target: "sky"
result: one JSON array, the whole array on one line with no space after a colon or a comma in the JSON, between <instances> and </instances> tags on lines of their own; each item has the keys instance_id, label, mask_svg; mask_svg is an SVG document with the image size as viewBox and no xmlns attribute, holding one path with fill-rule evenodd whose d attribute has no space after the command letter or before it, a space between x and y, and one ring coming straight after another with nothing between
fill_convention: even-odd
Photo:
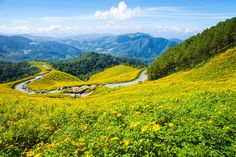
<instances>
[{"instance_id":1,"label":"sky","mask_svg":"<svg viewBox=\"0 0 236 157\"><path fill-rule=\"evenodd\" d=\"M52 36L56 37L65 36L73 36L83 34L119 34L139 32L148 33L156 37L175 38L185 39L205 29L217 24L219 22L236 16L236 0L0 0L0 34L31 34L45 36Z\"/></svg>"}]
</instances>

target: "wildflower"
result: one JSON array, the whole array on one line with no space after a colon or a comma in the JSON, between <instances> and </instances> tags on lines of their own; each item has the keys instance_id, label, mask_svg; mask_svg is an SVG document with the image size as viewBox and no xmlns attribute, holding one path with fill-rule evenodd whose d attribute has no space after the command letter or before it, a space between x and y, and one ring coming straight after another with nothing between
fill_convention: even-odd
<instances>
[{"instance_id":1,"label":"wildflower","mask_svg":"<svg viewBox=\"0 0 236 157\"><path fill-rule=\"evenodd\" d=\"M25 152L26 157L30 157L35 155L34 154L33 152Z\"/></svg>"},{"instance_id":2,"label":"wildflower","mask_svg":"<svg viewBox=\"0 0 236 157\"><path fill-rule=\"evenodd\" d=\"M173 127L175 125L172 123L168 123L169 128L170 127Z\"/></svg>"},{"instance_id":3,"label":"wildflower","mask_svg":"<svg viewBox=\"0 0 236 157\"><path fill-rule=\"evenodd\" d=\"M139 122L135 122L130 124L131 128L135 128L141 123Z\"/></svg>"},{"instance_id":4,"label":"wildflower","mask_svg":"<svg viewBox=\"0 0 236 157\"><path fill-rule=\"evenodd\" d=\"M125 146L128 146L130 142L129 141L128 139L125 139L123 142Z\"/></svg>"},{"instance_id":5,"label":"wildflower","mask_svg":"<svg viewBox=\"0 0 236 157\"><path fill-rule=\"evenodd\" d=\"M230 127L228 126L224 126L223 129L226 133L228 130L230 130Z\"/></svg>"},{"instance_id":6,"label":"wildflower","mask_svg":"<svg viewBox=\"0 0 236 157\"><path fill-rule=\"evenodd\" d=\"M155 125L156 123L157 122L153 121L148 124L152 125Z\"/></svg>"},{"instance_id":7,"label":"wildflower","mask_svg":"<svg viewBox=\"0 0 236 157\"><path fill-rule=\"evenodd\" d=\"M121 112L120 114L119 112L117 115L118 118L122 116Z\"/></svg>"},{"instance_id":8,"label":"wildflower","mask_svg":"<svg viewBox=\"0 0 236 157\"><path fill-rule=\"evenodd\" d=\"M153 130L154 132L158 132L161 128L161 125L157 124L154 124L153 126Z\"/></svg>"},{"instance_id":9,"label":"wildflower","mask_svg":"<svg viewBox=\"0 0 236 157\"><path fill-rule=\"evenodd\" d=\"M114 137L109 140L112 142L120 139L118 137Z\"/></svg>"},{"instance_id":10,"label":"wildflower","mask_svg":"<svg viewBox=\"0 0 236 157\"><path fill-rule=\"evenodd\" d=\"M144 133L148 131L148 126L146 124L141 130L142 133Z\"/></svg>"}]
</instances>

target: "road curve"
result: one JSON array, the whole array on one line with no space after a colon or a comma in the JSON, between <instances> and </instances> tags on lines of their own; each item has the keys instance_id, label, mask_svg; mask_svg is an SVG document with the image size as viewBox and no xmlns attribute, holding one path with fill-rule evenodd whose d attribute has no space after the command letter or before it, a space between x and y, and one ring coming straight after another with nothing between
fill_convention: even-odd
<instances>
[{"instance_id":1,"label":"road curve","mask_svg":"<svg viewBox=\"0 0 236 157\"><path fill-rule=\"evenodd\" d=\"M109 88L114 88L124 86L128 86L141 82L146 81L148 78L147 73L146 75L147 71L148 70L144 70L143 73L142 71L138 78L132 81L119 83L107 84L103 85Z\"/></svg>"},{"instance_id":2,"label":"road curve","mask_svg":"<svg viewBox=\"0 0 236 157\"><path fill-rule=\"evenodd\" d=\"M27 88L27 84L36 80L38 80L44 77L44 75L39 75L34 78L20 83L14 86L14 89L19 91L22 92L30 94L39 94L37 93L44 94L48 94L60 92L63 88L64 87L58 88L58 89L46 92L41 92L43 91L36 92L31 90ZM142 71L137 79L128 82L116 83L110 84L106 84L102 85L105 86L109 88L114 88L124 86L128 86L141 82L146 81L148 78L147 73L146 75L147 71L148 70L143 70L145 71Z\"/></svg>"}]
</instances>

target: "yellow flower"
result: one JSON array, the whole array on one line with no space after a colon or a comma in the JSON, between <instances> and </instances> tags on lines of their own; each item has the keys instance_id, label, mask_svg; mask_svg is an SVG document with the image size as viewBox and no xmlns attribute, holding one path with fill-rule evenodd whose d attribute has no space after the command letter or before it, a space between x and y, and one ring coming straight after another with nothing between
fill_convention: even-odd
<instances>
[{"instance_id":1,"label":"yellow flower","mask_svg":"<svg viewBox=\"0 0 236 157\"><path fill-rule=\"evenodd\" d=\"M142 133L144 133L148 131L148 126L146 124L141 130Z\"/></svg>"},{"instance_id":2,"label":"yellow flower","mask_svg":"<svg viewBox=\"0 0 236 157\"><path fill-rule=\"evenodd\" d=\"M87 154L86 157L93 157L93 155L89 154Z\"/></svg>"},{"instance_id":3,"label":"yellow flower","mask_svg":"<svg viewBox=\"0 0 236 157\"><path fill-rule=\"evenodd\" d=\"M119 112L117 115L118 118L122 116L121 112L120 114Z\"/></svg>"},{"instance_id":4,"label":"yellow flower","mask_svg":"<svg viewBox=\"0 0 236 157\"><path fill-rule=\"evenodd\" d=\"M26 157L30 157L35 155L34 154L33 152L25 152Z\"/></svg>"},{"instance_id":5,"label":"yellow flower","mask_svg":"<svg viewBox=\"0 0 236 157\"><path fill-rule=\"evenodd\" d=\"M175 125L172 123L168 123L169 128L170 127L173 127Z\"/></svg>"},{"instance_id":6,"label":"yellow flower","mask_svg":"<svg viewBox=\"0 0 236 157\"><path fill-rule=\"evenodd\" d=\"M157 122L153 121L148 124L152 125L155 125L156 123Z\"/></svg>"},{"instance_id":7,"label":"yellow flower","mask_svg":"<svg viewBox=\"0 0 236 157\"><path fill-rule=\"evenodd\" d=\"M128 146L130 142L129 141L128 139L125 139L123 142L125 146Z\"/></svg>"},{"instance_id":8,"label":"yellow flower","mask_svg":"<svg viewBox=\"0 0 236 157\"><path fill-rule=\"evenodd\" d=\"M109 140L112 142L120 139L118 137L114 137Z\"/></svg>"},{"instance_id":9,"label":"yellow flower","mask_svg":"<svg viewBox=\"0 0 236 157\"><path fill-rule=\"evenodd\" d=\"M153 126L153 130L154 132L158 132L161 128L161 125L157 124L154 124Z\"/></svg>"},{"instance_id":10,"label":"yellow flower","mask_svg":"<svg viewBox=\"0 0 236 157\"><path fill-rule=\"evenodd\" d=\"M135 122L130 124L131 128L135 128L141 123L139 122Z\"/></svg>"}]
</instances>

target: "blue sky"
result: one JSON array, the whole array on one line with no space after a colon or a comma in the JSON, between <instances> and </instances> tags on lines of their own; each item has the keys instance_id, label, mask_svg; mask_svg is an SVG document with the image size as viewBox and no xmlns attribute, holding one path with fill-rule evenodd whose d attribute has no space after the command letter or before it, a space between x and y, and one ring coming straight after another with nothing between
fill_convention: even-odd
<instances>
[{"instance_id":1,"label":"blue sky","mask_svg":"<svg viewBox=\"0 0 236 157\"><path fill-rule=\"evenodd\" d=\"M27 33L38 35L53 36L66 36L82 34L91 34L95 33L102 34L117 34L137 32L142 32L151 34L154 36L170 38L175 37L183 39L187 38L219 22L236 16L236 0L153 0L127 0L123 1L115 0L55 0L0 0L0 33L20 34Z\"/></svg>"}]
</instances>

